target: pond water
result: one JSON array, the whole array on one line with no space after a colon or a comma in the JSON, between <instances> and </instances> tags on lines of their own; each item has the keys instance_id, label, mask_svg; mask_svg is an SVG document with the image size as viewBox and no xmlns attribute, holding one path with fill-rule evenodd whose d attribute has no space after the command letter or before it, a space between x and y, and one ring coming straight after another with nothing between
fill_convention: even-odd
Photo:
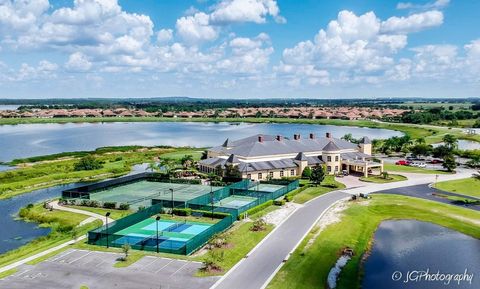
<instances>
[{"instance_id":1,"label":"pond water","mask_svg":"<svg viewBox=\"0 0 480 289\"><path fill-rule=\"evenodd\" d=\"M90 150L105 146L138 145L152 146L159 145L205 147L220 145L226 138L237 139L257 134L270 134L275 135L280 134L287 137L292 137L296 132L305 137L311 132L319 136L329 132L335 137L340 137L350 132L356 138L367 136L372 139L383 139L395 136L402 136L401 132L391 130L341 126L298 124L262 124L228 123L171 122L145 122L125 123L119 122L117 123L79 123L57 124L36 124L4 125L0 126L0 161L9 161L13 159L71 151Z\"/></svg>"},{"instance_id":2,"label":"pond water","mask_svg":"<svg viewBox=\"0 0 480 289\"><path fill-rule=\"evenodd\" d=\"M23 207L31 203L33 204L61 196L61 191L78 186L84 183L75 183L73 184L52 187L50 188L37 190L30 193L21 195L8 199L0 200L0 222L1 226L0 233L0 254L19 247L29 242L38 237L46 235L50 232L50 228L40 228L34 223L28 223L17 219L17 212Z\"/></svg>"},{"instance_id":3,"label":"pond water","mask_svg":"<svg viewBox=\"0 0 480 289\"><path fill-rule=\"evenodd\" d=\"M370 255L364 264L363 288L374 289L395 289L399 288L406 289L429 289L448 288L467 289L480 288L480 240L458 232L436 225L429 223L410 220L383 221L375 233L374 244ZM463 275L466 280L458 282L452 279L449 284L444 284L449 277L449 273L453 277L461 278ZM442 281L426 281L427 275L430 280L434 280L436 272L439 272L438 278L446 278ZM473 274L470 284L467 278ZM428 275L417 271L428 272Z\"/></svg>"},{"instance_id":4,"label":"pond water","mask_svg":"<svg viewBox=\"0 0 480 289\"><path fill-rule=\"evenodd\" d=\"M17 110L19 106L20 107L19 105L0 105L0 111L7 110Z\"/></svg>"},{"instance_id":5,"label":"pond water","mask_svg":"<svg viewBox=\"0 0 480 289\"><path fill-rule=\"evenodd\" d=\"M476 150L480 149L480 142L473 141L467 140L458 140L458 148L462 150ZM443 143L436 143L438 144L433 144L434 147L436 147L440 145L443 145Z\"/></svg>"}]
</instances>

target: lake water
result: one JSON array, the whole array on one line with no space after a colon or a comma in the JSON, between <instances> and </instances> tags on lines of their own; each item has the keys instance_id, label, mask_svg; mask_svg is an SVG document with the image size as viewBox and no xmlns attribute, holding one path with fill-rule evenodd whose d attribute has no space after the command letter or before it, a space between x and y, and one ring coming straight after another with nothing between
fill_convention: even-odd
<instances>
[{"instance_id":1,"label":"lake water","mask_svg":"<svg viewBox=\"0 0 480 289\"><path fill-rule=\"evenodd\" d=\"M19 105L0 105L0 111L7 110L17 110L19 106L20 107Z\"/></svg>"},{"instance_id":2,"label":"lake water","mask_svg":"<svg viewBox=\"0 0 480 289\"><path fill-rule=\"evenodd\" d=\"M410 220L383 221L374 235L375 240L371 253L364 264L365 273L363 281L363 288L370 289L430 289L447 288L467 289L480 288L480 240L440 226L429 223ZM418 279L416 271L428 271L429 275L439 272L443 274L464 274L466 269L468 274L473 274L472 284L465 280L459 283L452 280L450 284L446 285L440 281L419 281L413 281ZM409 280L406 276L410 276ZM395 281L392 279L400 279Z\"/></svg>"},{"instance_id":3,"label":"lake water","mask_svg":"<svg viewBox=\"0 0 480 289\"><path fill-rule=\"evenodd\" d=\"M340 137L350 132L356 138L367 136L372 139L383 139L395 136L402 136L401 132L391 130L327 125L289 124L206 123L192 122L143 122L125 123L120 122L116 123L79 123L57 124L36 124L4 125L0 126L0 161L9 161L13 159L71 151L90 150L105 146L136 145L152 146L159 145L205 147L220 145L226 138L237 139L257 134L270 134L275 135L280 134L291 138L296 132L306 138L311 131L319 136L329 132L335 137Z\"/></svg>"},{"instance_id":4,"label":"lake water","mask_svg":"<svg viewBox=\"0 0 480 289\"><path fill-rule=\"evenodd\" d=\"M480 150L480 142L473 141L467 140L458 140L458 148L462 150ZM434 147L441 145L443 145L443 143L436 143L438 144L433 144Z\"/></svg>"},{"instance_id":5,"label":"lake water","mask_svg":"<svg viewBox=\"0 0 480 289\"><path fill-rule=\"evenodd\" d=\"M37 190L30 193L21 195L8 199L0 200L0 222L1 226L0 243L0 254L19 247L29 242L38 237L46 235L50 232L50 228L40 228L34 223L29 223L16 219L18 211L23 207L31 203L33 204L54 198L60 197L62 191L71 188L82 185L82 183L76 183L67 185L51 187L51 188Z\"/></svg>"}]
</instances>

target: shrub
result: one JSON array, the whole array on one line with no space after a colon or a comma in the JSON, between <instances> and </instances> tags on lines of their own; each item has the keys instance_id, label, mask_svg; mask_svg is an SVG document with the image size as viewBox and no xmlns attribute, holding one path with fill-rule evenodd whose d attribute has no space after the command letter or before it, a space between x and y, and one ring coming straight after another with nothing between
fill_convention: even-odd
<instances>
[{"instance_id":1,"label":"shrub","mask_svg":"<svg viewBox=\"0 0 480 289\"><path fill-rule=\"evenodd\" d=\"M214 212L201 210L192 210L192 213L201 213L203 217L209 217L218 219L222 219L228 216L230 216L229 214L220 212Z\"/></svg>"},{"instance_id":2,"label":"shrub","mask_svg":"<svg viewBox=\"0 0 480 289\"><path fill-rule=\"evenodd\" d=\"M103 207L107 209L115 209L117 204L116 202L104 202Z\"/></svg>"},{"instance_id":3,"label":"shrub","mask_svg":"<svg viewBox=\"0 0 480 289\"><path fill-rule=\"evenodd\" d=\"M130 205L125 203L121 203L119 206L119 209L122 210L128 210L130 209Z\"/></svg>"},{"instance_id":4,"label":"shrub","mask_svg":"<svg viewBox=\"0 0 480 289\"><path fill-rule=\"evenodd\" d=\"M303 171L302 174L302 178L305 179L309 179L311 177L312 171L310 167L306 167Z\"/></svg>"},{"instance_id":5,"label":"shrub","mask_svg":"<svg viewBox=\"0 0 480 289\"><path fill-rule=\"evenodd\" d=\"M277 206L281 206L285 205L286 202L285 199L281 199L283 200L276 200L272 203Z\"/></svg>"},{"instance_id":6,"label":"shrub","mask_svg":"<svg viewBox=\"0 0 480 289\"><path fill-rule=\"evenodd\" d=\"M250 229L250 230L255 232L260 231L264 231L266 228L267 222L262 218L255 220L252 225Z\"/></svg>"},{"instance_id":7,"label":"shrub","mask_svg":"<svg viewBox=\"0 0 480 289\"><path fill-rule=\"evenodd\" d=\"M74 170L76 171L89 170L95 170L103 168L103 166L101 162L90 155L83 157L80 161L74 164Z\"/></svg>"},{"instance_id":8,"label":"shrub","mask_svg":"<svg viewBox=\"0 0 480 289\"><path fill-rule=\"evenodd\" d=\"M90 200L89 205L89 207L97 207L99 206L99 202L95 200Z\"/></svg>"},{"instance_id":9,"label":"shrub","mask_svg":"<svg viewBox=\"0 0 480 289\"><path fill-rule=\"evenodd\" d=\"M89 200L84 199L84 200L81 201L80 205L83 206L89 206Z\"/></svg>"},{"instance_id":10,"label":"shrub","mask_svg":"<svg viewBox=\"0 0 480 289\"><path fill-rule=\"evenodd\" d=\"M173 210L173 214L180 216L190 216L192 212L192 209L188 208L182 209L174 208Z\"/></svg>"}]
</instances>

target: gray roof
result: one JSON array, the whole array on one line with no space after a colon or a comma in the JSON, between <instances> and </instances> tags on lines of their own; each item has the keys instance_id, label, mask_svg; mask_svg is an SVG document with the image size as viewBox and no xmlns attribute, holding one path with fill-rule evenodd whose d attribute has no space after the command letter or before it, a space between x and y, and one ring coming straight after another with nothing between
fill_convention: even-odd
<instances>
[{"instance_id":1,"label":"gray roof","mask_svg":"<svg viewBox=\"0 0 480 289\"><path fill-rule=\"evenodd\" d=\"M233 154L231 154L226 161L226 163L234 164L239 163L240 163L240 162L237 157Z\"/></svg>"},{"instance_id":2,"label":"gray roof","mask_svg":"<svg viewBox=\"0 0 480 289\"><path fill-rule=\"evenodd\" d=\"M307 158L303 152L300 152L295 158L295 160L300 161L306 161L307 159Z\"/></svg>"},{"instance_id":3,"label":"gray roof","mask_svg":"<svg viewBox=\"0 0 480 289\"><path fill-rule=\"evenodd\" d=\"M366 136L365 136L360 140L360 144L370 144L372 143L370 139Z\"/></svg>"},{"instance_id":4,"label":"gray roof","mask_svg":"<svg viewBox=\"0 0 480 289\"><path fill-rule=\"evenodd\" d=\"M322 150L323 151L328 151L326 152L335 151L340 151L341 149L336 145L334 141L331 141L325 145Z\"/></svg>"},{"instance_id":5,"label":"gray roof","mask_svg":"<svg viewBox=\"0 0 480 289\"><path fill-rule=\"evenodd\" d=\"M359 152L351 152L347 153L341 153L340 155L343 160L362 160L363 158L370 159L373 157L369 155Z\"/></svg>"},{"instance_id":6,"label":"gray roof","mask_svg":"<svg viewBox=\"0 0 480 289\"><path fill-rule=\"evenodd\" d=\"M240 172L248 172L265 170L282 169L288 169L297 168L298 166L293 158L288 158L284 159L270 161L264 161L252 162L248 163L240 161L238 167ZM215 167L219 165L223 167L230 162L225 159L221 158L210 158L208 159L202 160L198 163ZM314 165L324 163L319 157L305 157L309 165Z\"/></svg>"},{"instance_id":7,"label":"gray roof","mask_svg":"<svg viewBox=\"0 0 480 289\"><path fill-rule=\"evenodd\" d=\"M308 138L296 140L284 139L282 141L278 141L272 136L263 136L264 138L263 142L258 142L258 134L256 136L241 140L232 142L233 147L231 149L227 149L221 146L212 148L211 151L228 154L234 154L238 156L249 157L282 154L292 154L302 152L306 153L311 152L316 152L324 150L324 148L330 141L338 148L335 150L356 150L357 146L354 144L341 139L333 138L326 138L324 137L312 139ZM268 139L273 138L272 141Z\"/></svg>"},{"instance_id":8,"label":"gray roof","mask_svg":"<svg viewBox=\"0 0 480 289\"><path fill-rule=\"evenodd\" d=\"M227 138L223 144L222 143L222 147L231 147L232 145L231 141Z\"/></svg>"}]
</instances>

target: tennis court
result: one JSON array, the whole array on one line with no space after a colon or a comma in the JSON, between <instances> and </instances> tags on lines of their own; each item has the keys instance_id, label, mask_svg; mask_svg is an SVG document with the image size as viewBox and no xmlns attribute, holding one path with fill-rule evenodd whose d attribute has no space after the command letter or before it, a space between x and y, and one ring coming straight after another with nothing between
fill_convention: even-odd
<instances>
[{"instance_id":1,"label":"tennis court","mask_svg":"<svg viewBox=\"0 0 480 289\"><path fill-rule=\"evenodd\" d=\"M151 205L151 199L171 200L172 194L171 190L173 190L174 201L179 202L184 202L209 193L212 190L216 190L220 188L194 184L190 184L168 183L144 180L106 188L106 189L95 191L90 194L90 199L102 202L108 202L127 203L134 207Z\"/></svg>"},{"instance_id":2,"label":"tennis court","mask_svg":"<svg viewBox=\"0 0 480 289\"><path fill-rule=\"evenodd\" d=\"M240 208L251 203L256 201L258 199L254 197L246 196L233 195L226 198L222 199L214 204L214 206L219 207L225 207L235 209Z\"/></svg>"},{"instance_id":3,"label":"tennis court","mask_svg":"<svg viewBox=\"0 0 480 289\"><path fill-rule=\"evenodd\" d=\"M258 184L258 185L251 188L250 190L260 191L265 192L275 192L280 189L284 188L286 186L281 185L269 184Z\"/></svg>"},{"instance_id":4,"label":"tennis court","mask_svg":"<svg viewBox=\"0 0 480 289\"><path fill-rule=\"evenodd\" d=\"M159 220L158 225L159 238L158 239L160 249L171 249L175 250L183 247L187 241L211 227L214 224L187 221ZM128 244L143 249L146 247L156 247L157 243L157 221L151 217L115 233L116 238L112 241L116 244L121 245Z\"/></svg>"}]
</instances>

